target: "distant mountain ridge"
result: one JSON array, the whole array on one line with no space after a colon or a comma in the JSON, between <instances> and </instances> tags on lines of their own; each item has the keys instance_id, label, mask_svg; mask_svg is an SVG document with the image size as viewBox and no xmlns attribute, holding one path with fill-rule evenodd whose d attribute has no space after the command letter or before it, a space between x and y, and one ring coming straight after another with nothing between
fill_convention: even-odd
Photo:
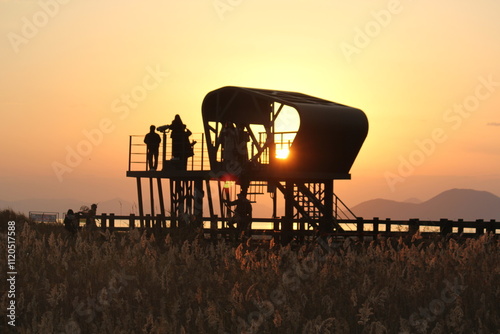
<instances>
[{"instance_id":1,"label":"distant mountain ridge","mask_svg":"<svg viewBox=\"0 0 500 334\"><path fill-rule=\"evenodd\" d=\"M369 219L375 217L397 219L405 219L418 218L422 220L437 220L444 218L455 220L457 219L472 220L480 219L489 220L491 219L500 220L500 197L489 192L467 189L452 189L443 192L428 200L420 203L406 202L401 202L384 199L376 199L363 202L351 208L356 216Z\"/></svg>"}]
</instances>

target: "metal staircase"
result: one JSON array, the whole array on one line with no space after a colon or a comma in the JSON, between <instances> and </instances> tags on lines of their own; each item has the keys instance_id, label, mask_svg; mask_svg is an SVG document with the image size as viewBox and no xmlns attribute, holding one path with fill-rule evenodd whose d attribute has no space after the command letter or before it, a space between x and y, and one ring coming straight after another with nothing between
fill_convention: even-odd
<instances>
[{"instance_id":1,"label":"metal staircase","mask_svg":"<svg viewBox=\"0 0 500 334\"><path fill-rule=\"evenodd\" d=\"M293 187L293 194L294 220L303 220L304 224L303 229L318 229L322 219L331 220L333 231L338 232L353 230L355 226L351 223L349 224L345 221L352 221L357 218L352 211L333 193L333 202L331 206L326 203L325 188L323 183L310 183L294 182ZM281 183L276 183L277 187L282 193L286 192L285 186ZM331 207L332 212L328 212L328 207Z\"/></svg>"}]
</instances>

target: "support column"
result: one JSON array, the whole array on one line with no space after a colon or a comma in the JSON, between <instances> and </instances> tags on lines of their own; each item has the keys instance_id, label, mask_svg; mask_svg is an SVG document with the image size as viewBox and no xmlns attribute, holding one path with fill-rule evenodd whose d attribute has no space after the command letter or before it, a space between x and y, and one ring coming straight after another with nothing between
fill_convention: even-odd
<instances>
[{"instance_id":1,"label":"support column","mask_svg":"<svg viewBox=\"0 0 500 334\"><path fill-rule=\"evenodd\" d=\"M162 154L162 170L165 170L166 168L166 162L165 164L166 158L166 154L167 140L166 131L167 130L163 131L163 137Z\"/></svg>"},{"instance_id":2,"label":"support column","mask_svg":"<svg viewBox=\"0 0 500 334\"><path fill-rule=\"evenodd\" d=\"M164 199L163 195L161 178L157 178L157 182L158 194L159 198L160 208L162 219L162 227L166 227L166 222L165 218L166 216L164 203Z\"/></svg>"},{"instance_id":3,"label":"support column","mask_svg":"<svg viewBox=\"0 0 500 334\"><path fill-rule=\"evenodd\" d=\"M203 181L202 179L198 179L194 181L194 214L197 223L202 223L203 219L203 200L204 196L203 185Z\"/></svg>"},{"instance_id":4,"label":"support column","mask_svg":"<svg viewBox=\"0 0 500 334\"><path fill-rule=\"evenodd\" d=\"M294 188L294 182L287 180L285 184L285 195L284 193L285 201L285 215L283 218L282 227L281 225L283 237L282 240L283 244L288 244L292 240L293 228L294 204L294 198L293 194Z\"/></svg>"},{"instance_id":5,"label":"support column","mask_svg":"<svg viewBox=\"0 0 500 334\"><path fill-rule=\"evenodd\" d=\"M154 195L153 184L153 180L154 179L150 178L149 179L150 194L150 198L151 216L155 217L154 206Z\"/></svg>"},{"instance_id":6,"label":"support column","mask_svg":"<svg viewBox=\"0 0 500 334\"><path fill-rule=\"evenodd\" d=\"M194 196L193 183L195 183L195 181L190 180L186 180L181 182L185 183L184 184L184 196L183 200L184 206L184 213L188 213L190 215L194 215L194 204L193 206Z\"/></svg>"},{"instance_id":7,"label":"support column","mask_svg":"<svg viewBox=\"0 0 500 334\"><path fill-rule=\"evenodd\" d=\"M177 182L172 179L170 179L170 215L171 213L170 222L170 227L174 229L177 225L177 217L176 206L177 196L176 192Z\"/></svg>"},{"instance_id":8,"label":"support column","mask_svg":"<svg viewBox=\"0 0 500 334\"><path fill-rule=\"evenodd\" d=\"M230 217L226 214L226 210L224 205L224 201L229 199L224 195L226 194L224 189L222 185L221 187L221 182L225 182L223 181L217 180L219 201L221 219L222 223L222 228L228 227L223 223L226 223L226 218Z\"/></svg>"},{"instance_id":9,"label":"support column","mask_svg":"<svg viewBox=\"0 0 500 334\"><path fill-rule=\"evenodd\" d=\"M218 218L216 214L215 216L214 209L212 195L210 183L210 180L207 179L205 182L207 191L208 203L210 218L211 239L216 241L217 237L216 230L218 230Z\"/></svg>"},{"instance_id":10,"label":"support column","mask_svg":"<svg viewBox=\"0 0 500 334\"><path fill-rule=\"evenodd\" d=\"M329 233L333 231L333 225L334 227L333 218L333 180L326 180L324 183L324 194L323 198L324 212L324 216L322 220L321 218L320 225L320 230L323 232Z\"/></svg>"},{"instance_id":11,"label":"support column","mask_svg":"<svg viewBox=\"0 0 500 334\"><path fill-rule=\"evenodd\" d=\"M271 182L272 181L268 181L268 192L272 194L273 209L272 214L272 218L275 219L277 218L277 197L276 184Z\"/></svg>"},{"instance_id":12,"label":"support column","mask_svg":"<svg viewBox=\"0 0 500 334\"><path fill-rule=\"evenodd\" d=\"M208 200L209 213L211 218L212 218L215 216L213 204L211 188L210 184L210 180L206 180L206 185Z\"/></svg>"},{"instance_id":13,"label":"support column","mask_svg":"<svg viewBox=\"0 0 500 334\"><path fill-rule=\"evenodd\" d=\"M137 183L138 201L139 212L140 220L140 225L142 229L144 226L144 218L143 220L144 214L143 204L142 193L142 188L140 176L136 178Z\"/></svg>"}]
</instances>

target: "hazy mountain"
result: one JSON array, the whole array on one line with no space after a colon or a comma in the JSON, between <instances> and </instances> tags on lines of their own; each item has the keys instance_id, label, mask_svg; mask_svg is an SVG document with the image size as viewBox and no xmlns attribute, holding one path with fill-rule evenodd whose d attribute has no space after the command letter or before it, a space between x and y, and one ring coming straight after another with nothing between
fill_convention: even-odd
<instances>
[{"instance_id":1,"label":"hazy mountain","mask_svg":"<svg viewBox=\"0 0 500 334\"><path fill-rule=\"evenodd\" d=\"M406 203L420 204L422 201L420 199L416 198L409 198L404 201Z\"/></svg>"},{"instance_id":2,"label":"hazy mountain","mask_svg":"<svg viewBox=\"0 0 500 334\"><path fill-rule=\"evenodd\" d=\"M90 207L92 203L88 202L85 202L73 199L26 199L28 200L10 201L4 201L0 200L0 209L5 209L9 208L17 212L20 212L28 215L30 211L53 212L58 212L61 219L63 213L66 213L68 209L73 209L76 213L83 205ZM135 204L119 198L115 198L106 201L98 202L98 213L114 213L117 215L127 215L134 211Z\"/></svg>"},{"instance_id":3,"label":"hazy mountain","mask_svg":"<svg viewBox=\"0 0 500 334\"><path fill-rule=\"evenodd\" d=\"M500 197L488 192L466 189L453 189L444 192L426 201L419 203L415 203L401 202L383 199L376 199L367 201L353 207L352 210L358 217L363 217L369 219L373 217L397 219L408 219L413 218L438 220L442 218L472 220L481 219L488 220L493 219L500 220Z\"/></svg>"}]
</instances>

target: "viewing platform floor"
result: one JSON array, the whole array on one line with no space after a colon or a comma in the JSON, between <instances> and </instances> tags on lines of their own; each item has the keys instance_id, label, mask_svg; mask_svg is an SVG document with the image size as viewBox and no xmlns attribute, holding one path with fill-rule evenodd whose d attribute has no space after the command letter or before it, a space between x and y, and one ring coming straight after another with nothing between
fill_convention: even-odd
<instances>
[{"instance_id":1,"label":"viewing platform floor","mask_svg":"<svg viewBox=\"0 0 500 334\"><path fill-rule=\"evenodd\" d=\"M129 177L152 178L162 178L185 179L212 179L211 171L204 170L200 171L195 171L187 170L189 171L171 169L173 170L142 171L127 171L126 176Z\"/></svg>"},{"instance_id":2,"label":"viewing platform floor","mask_svg":"<svg viewBox=\"0 0 500 334\"><path fill-rule=\"evenodd\" d=\"M249 179L257 181L278 181L295 180L305 182L316 182L319 180L338 180L342 179L347 180L351 178L351 174L327 173L302 173L286 171L270 168L266 168L259 170L254 170L245 174ZM224 172L215 172L208 170L185 170L167 169L169 170L145 171L126 171L126 177L153 178L165 178L193 180L200 179L206 180L217 179L224 175Z\"/></svg>"}]
</instances>

